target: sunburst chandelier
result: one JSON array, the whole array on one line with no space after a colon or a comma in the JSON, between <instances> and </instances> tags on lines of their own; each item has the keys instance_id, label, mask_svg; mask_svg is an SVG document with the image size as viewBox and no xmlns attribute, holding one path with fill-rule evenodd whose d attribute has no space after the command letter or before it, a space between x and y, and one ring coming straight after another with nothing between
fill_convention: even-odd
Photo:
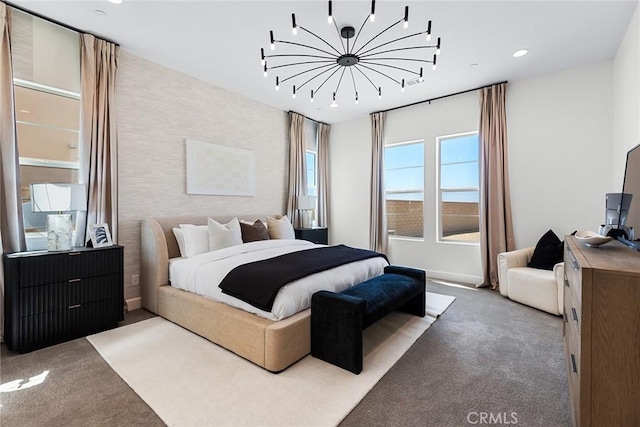
<instances>
[{"instance_id":1,"label":"sunburst chandelier","mask_svg":"<svg viewBox=\"0 0 640 427\"><path fill-rule=\"evenodd\" d=\"M333 24L338 34L339 43L332 44L296 22L296 14L292 13L292 33L295 39L299 32L306 33L316 45L304 43L300 40L294 41L276 39L273 31L269 32L271 54L265 54L265 49L261 48L261 62L265 78L271 72L275 74L275 89L279 90L282 85L287 84L291 86L291 92L293 99L304 90L310 95L310 102L313 102L320 92L331 93L331 107L338 107L337 98L346 99L350 96L355 105L359 103L359 93L358 82L370 88L362 90L373 90L380 100L383 95L383 83L391 83L399 90L404 91L406 85L424 81L422 64L430 64L435 71L442 40L438 37L435 44L428 44L432 39L432 20L425 22L424 30L409 34L405 33L409 26L409 6L405 6L403 17L396 22L382 29L371 38L358 41L360 36L367 23L375 26L375 0L371 1L371 11L365 18L357 32L354 27L349 25L339 28L333 16L332 1L328 1L328 24ZM344 81L350 81L354 94L341 92L341 88L350 85ZM391 40L380 38L384 35L391 36ZM335 90L328 89L335 84ZM416 44L406 45L407 41Z\"/></svg>"}]
</instances>

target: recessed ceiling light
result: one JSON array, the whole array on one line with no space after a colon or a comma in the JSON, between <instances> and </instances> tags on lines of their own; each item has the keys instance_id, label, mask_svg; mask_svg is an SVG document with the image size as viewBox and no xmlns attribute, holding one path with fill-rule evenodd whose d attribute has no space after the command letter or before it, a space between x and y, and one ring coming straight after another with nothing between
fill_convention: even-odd
<instances>
[{"instance_id":1,"label":"recessed ceiling light","mask_svg":"<svg viewBox=\"0 0 640 427\"><path fill-rule=\"evenodd\" d=\"M122 0L106 0L109 2L115 4L121 4L122 2Z\"/></svg>"},{"instance_id":2,"label":"recessed ceiling light","mask_svg":"<svg viewBox=\"0 0 640 427\"><path fill-rule=\"evenodd\" d=\"M470 67L474 68L472 67L476 67L480 64L476 63L472 63L471 62Z\"/></svg>"},{"instance_id":3,"label":"recessed ceiling light","mask_svg":"<svg viewBox=\"0 0 640 427\"><path fill-rule=\"evenodd\" d=\"M95 10L94 11L95 15L103 17L108 15L107 14L106 12L102 10L97 9Z\"/></svg>"},{"instance_id":4,"label":"recessed ceiling light","mask_svg":"<svg viewBox=\"0 0 640 427\"><path fill-rule=\"evenodd\" d=\"M525 55L529 52L528 51L527 49L520 49L513 53L513 57L517 58Z\"/></svg>"}]
</instances>

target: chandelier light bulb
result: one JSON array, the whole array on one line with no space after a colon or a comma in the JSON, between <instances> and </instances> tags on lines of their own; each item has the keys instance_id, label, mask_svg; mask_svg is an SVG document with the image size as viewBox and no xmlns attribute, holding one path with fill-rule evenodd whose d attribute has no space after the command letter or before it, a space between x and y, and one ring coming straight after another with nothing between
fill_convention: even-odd
<instances>
[{"instance_id":1,"label":"chandelier light bulb","mask_svg":"<svg viewBox=\"0 0 640 427\"><path fill-rule=\"evenodd\" d=\"M357 105L359 103L359 99L357 91L355 94L355 104Z\"/></svg>"},{"instance_id":2,"label":"chandelier light bulb","mask_svg":"<svg viewBox=\"0 0 640 427\"><path fill-rule=\"evenodd\" d=\"M261 64L263 67L266 63L265 54L264 55L264 50L262 47L261 49Z\"/></svg>"},{"instance_id":3,"label":"chandelier light bulb","mask_svg":"<svg viewBox=\"0 0 640 427\"><path fill-rule=\"evenodd\" d=\"M441 39L442 38L438 37L437 42L436 51L436 55L440 55L441 47Z\"/></svg>"},{"instance_id":4,"label":"chandelier light bulb","mask_svg":"<svg viewBox=\"0 0 640 427\"><path fill-rule=\"evenodd\" d=\"M381 88L380 86L378 89L378 99L380 100L382 99Z\"/></svg>"},{"instance_id":5,"label":"chandelier light bulb","mask_svg":"<svg viewBox=\"0 0 640 427\"><path fill-rule=\"evenodd\" d=\"M432 70L436 70L437 64L437 57L435 54L433 57L433 61L432 61L433 63Z\"/></svg>"},{"instance_id":6,"label":"chandelier light bulb","mask_svg":"<svg viewBox=\"0 0 640 427\"><path fill-rule=\"evenodd\" d=\"M296 97L296 89L295 84L293 87L292 98L295 99Z\"/></svg>"},{"instance_id":7,"label":"chandelier light bulb","mask_svg":"<svg viewBox=\"0 0 640 427\"><path fill-rule=\"evenodd\" d=\"M408 22L409 7L407 6L405 6L404 25L403 23L404 29L406 29L408 28L409 20Z\"/></svg>"},{"instance_id":8,"label":"chandelier light bulb","mask_svg":"<svg viewBox=\"0 0 640 427\"><path fill-rule=\"evenodd\" d=\"M332 2L333 1L329 0L328 5L328 17L327 19L329 24L331 24L333 22L332 9Z\"/></svg>"},{"instance_id":9,"label":"chandelier light bulb","mask_svg":"<svg viewBox=\"0 0 640 427\"><path fill-rule=\"evenodd\" d=\"M279 78L280 77L276 76L276 85L275 87L276 91L279 91L280 87L279 84Z\"/></svg>"},{"instance_id":10,"label":"chandelier light bulb","mask_svg":"<svg viewBox=\"0 0 640 427\"><path fill-rule=\"evenodd\" d=\"M371 10L370 17L370 22L374 22L375 20L375 0L372 0Z\"/></svg>"},{"instance_id":11,"label":"chandelier light bulb","mask_svg":"<svg viewBox=\"0 0 640 427\"><path fill-rule=\"evenodd\" d=\"M315 91L311 90L311 94L310 101L312 104L314 101L314 92Z\"/></svg>"},{"instance_id":12,"label":"chandelier light bulb","mask_svg":"<svg viewBox=\"0 0 640 427\"><path fill-rule=\"evenodd\" d=\"M293 35L297 35L297 27L296 23L295 14L292 13L292 33Z\"/></svg>"},{"instance_id":13,"label":"chandelier light bulb","mask_svg":"<svg viewBox=\"0 0 640 427\"><path fill-rule=\"evenodd\" d=\"M404 92L405 90L405 81L406 80L402 79L401 92Z\"/></svg>"},{"instance_id":14,"label":"chandelier light bulb","mask_svg":"<svg viewBox=\"0 0 640 427\"><path fill-rule=\"evenodd\" d=\"M431 28L432 22L430 19L428 22L426 33L427 31L427 36L426 40L429 41L431 41Z\"/></svg>"},{"instance_id":15,"label":"chandelier light bulb","mask_svg":"<svg viewBox=\"0 0 640 427\"><path fill-rule=\"evenodd\" d=\"M265 62L264 69L264 77L266 78L268 76L267 69L267 65Z\"/></svg>"},{"instance_id":16,"label":"chandelier light bulb","mask_svg":"<svg viewBox=\"0 0 640 427\"><path fill-rule=\"evenodd\" d=\"M419 74L419 82L423 82L424 81L423 74L423 69L421 66Z\"/></svg>"},{"instance_id":17,"label":"chandelier light bulb","mask_svg":"<svg viewBox=\"0 0 640 427\"><path fill-rule=\"evenodd\" d=\"M275 50L275 43L273 31L270 31L270 46L271 50Z\"/></svg>"}]
</instances>

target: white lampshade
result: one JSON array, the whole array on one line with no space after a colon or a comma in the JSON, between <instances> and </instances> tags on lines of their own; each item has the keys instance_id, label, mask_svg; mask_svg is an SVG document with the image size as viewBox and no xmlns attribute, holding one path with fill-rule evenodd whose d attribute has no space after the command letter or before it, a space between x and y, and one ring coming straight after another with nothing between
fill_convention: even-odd
<instances>
[{"instance_id":1,"label":"white lampshade","mask_svg":"<svg viewBox=\"0 0 640 427\"><path fill-rule=\"evenodd\" d=\"M86 186L83 184L57 183L33 183L31 186L31 203L33 212L57 212L80 211L85 211L87 202Z\"/></svg>"},{"instance_id":2,"label":"white lampshade","mask_svg":"<svg viewBox=\"0 0 640 427\"><path fill-rule=\"evenodd\" d=\"M316 207L316 197L314 196L298 196L297 201L297 208L300 210L314 210Z\"/></svg>"}]
</instances>

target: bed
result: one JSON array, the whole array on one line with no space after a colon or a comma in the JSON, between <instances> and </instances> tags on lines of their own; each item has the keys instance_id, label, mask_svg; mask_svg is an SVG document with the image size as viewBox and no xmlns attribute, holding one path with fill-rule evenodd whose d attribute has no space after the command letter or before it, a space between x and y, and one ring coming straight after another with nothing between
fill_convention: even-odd
<instances>
[{"instance_id":1,"label":"bed","mask_svg":"<svg viewBox=\"0 0 640 427\"><path fill-rule=\"evenodd\" d=\"M143 307L215 343L272 372L280 372L310 353L310 310L306 309L281 320L276 320L259 316L236 307L171 286L169 282L169 261L180 256L177 242L172 230L182 224L206 225L208 216L182 216L178 217L152 218L143 220L141 224L141 295ZM238 218L252 221L266 216L248 216ZM211 217L220 222L227 222L232 217Z\"/></svg>"}]
</instances>

